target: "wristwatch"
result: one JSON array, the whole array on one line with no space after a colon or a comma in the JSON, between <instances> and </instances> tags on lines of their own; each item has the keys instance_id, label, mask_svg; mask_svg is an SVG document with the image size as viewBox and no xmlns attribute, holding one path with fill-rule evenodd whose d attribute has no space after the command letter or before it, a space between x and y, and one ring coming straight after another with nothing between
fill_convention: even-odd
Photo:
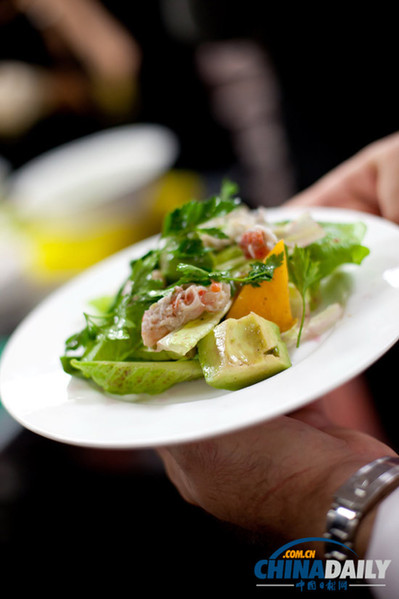
<instances>
[{"instance_id":1,"label":"wristwatch","mask_svg":"<svg viewBox=\"0 0 399 599\"><path fill-rule=\"evenodd\" d=\"M323 536L326 538L325 557L340 560L357 557L353 551L353 547L356 534L360 521L377 502L399 485L399 458L386 456L377 459L362 467L345 482L335 493L333 502L327 514L326 531Z\"/></svg>"}]
</instances>

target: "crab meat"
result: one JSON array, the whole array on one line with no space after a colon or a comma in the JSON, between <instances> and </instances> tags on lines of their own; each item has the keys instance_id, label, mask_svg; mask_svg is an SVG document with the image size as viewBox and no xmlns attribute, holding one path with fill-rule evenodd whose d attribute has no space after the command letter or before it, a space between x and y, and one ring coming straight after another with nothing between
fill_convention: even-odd
<instances>
[{"instance_id":1,"label":"crab meat","mask_svg":"<svg viewBox=\"0 0 399 599\"><path fill-rule=\"evenodd\" d=\"M256 225L256 226L243 233L239 240L239 244L244 253L245 257L248 259L263 260L274 246L277 242L277 238L271 230L261 225Z\"/></svg>"},{"instance_id":2,"label":"crab meat","mask_svg":"<svg viewBox=\"0 0 399 599\"><path fill-rule=\"evenodd\" d=\"M268 223L267 216L267 210L262 207L252 210L245 206L241 206L230 213L222 217L217 217L209 221L205 224L204 228L221 228L227 238L218 238L206 233L201 233L201 238L206 248L221 249L233 243L239 243L243 235L251 231L262 229L268 246L268 252L278 240ZM247 258L254 258L248 254Z\"/></svg>"},{"instance_id":3,"label":"crab meat","mask_svg":"<svg viewBox=\"0 0 399 599\"><path fill-rule=\"evenodd\" d=\"M186 288L179 286L174 289L173 293L153 304L143 315L141 332L144 345L150 348L156 348L157 342L169 333L180 328L188 322L200 317L203 312L216 312L224 309L230 299L230 286L225 283L214 282L208 287L192 284Z\"/></svg>"}]
</instances>

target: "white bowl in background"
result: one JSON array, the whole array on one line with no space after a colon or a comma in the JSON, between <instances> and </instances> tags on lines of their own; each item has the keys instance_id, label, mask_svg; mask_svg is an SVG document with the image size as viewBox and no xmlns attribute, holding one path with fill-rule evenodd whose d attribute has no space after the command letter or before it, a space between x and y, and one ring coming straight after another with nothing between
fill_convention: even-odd
<instances>
[{"instance_id":1,"label":"white bowl in background","mask_svg":"<svg viewBox=\"0 0 399 599\"><path fill-rule=\"evenodd\" d=\"M73 141L38 156L12 174L9 179L9 198L25 218L57 218L74 217L88 211L92 216L98 211L111 206L115 209L115 201L129 195L130 201L133 193L152 183L173 165L178 155L178 142L173 132L163 126L152 124L135 124L111 128Z\"/></svg>"}]
</instances>

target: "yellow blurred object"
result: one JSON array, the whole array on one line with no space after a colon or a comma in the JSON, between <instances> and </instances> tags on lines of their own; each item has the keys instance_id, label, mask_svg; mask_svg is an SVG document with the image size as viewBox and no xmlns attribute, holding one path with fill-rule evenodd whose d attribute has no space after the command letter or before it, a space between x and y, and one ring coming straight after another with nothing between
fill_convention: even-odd
<instances>
[{"instance_id":1,"label":"yellow blurred object","mask_svg":"<svg viewBox=\"0 0 399 599\"><path fill-rule=\"evenodd\" d=\"M30 254L29 275L37 280L46 282L50 280L61 281L67 279L110 255L152 235L159 233L164 216L170 211L191 199L200 199L204 192L204 186L201 179L196 173L176 170L168 172L153 185L144 199L142 208L134 214L119 215L117 218L112 216L90 219L86 215L80 219L78 214L72 219L43 219L32 222L22 223L23 230L29 241L31 248Z\"/></svg>"},{"instance_id":2,"label":"yellow blurred object","mask_svg":"<svg viewBox=\"0 0 399 599\"><path fill-rule=\"evenodd\" d=\"M112 84L107 80L91 78L91 92L92 98L98 107L107 117L125 119L127 115L132 116L136 109L140 97L139 92L139 87L137 81L131 78L127 80L117 81L112 81Z\"/></svg>"},{"instance_id":3,"label":"yellow blurred object","mask_svg":"<svg viewBox=\"0 0 399 599\"><path fill-rule=\"evenodd\" d=\"M37 223L28 226L25 230L28 235L32 245L31 265L33 269L32 273L35 277L44 278L59 276L63 278L71 276L113 253L127 246L139 236L139 227L131 223L127 226L121 223L103 224L94 227L77 225L73 229L61 224Z\"/></svg>"},{"instance_id":4,"label":"yellow blurred object","mask_svg":"<svg viewBox=\"0 0 399 599\"><path fill-rule=\"evenodd\" d=\"M203 198L205 191L205 185L202 179L197 173L191 171L173 170L165 174L165 175L160 181L152 203L150 207L150 212L148 222L150 234L154 234L160 231L163 220L167 213L193 199L199 199Z\"/></svg>"}]
</instances>

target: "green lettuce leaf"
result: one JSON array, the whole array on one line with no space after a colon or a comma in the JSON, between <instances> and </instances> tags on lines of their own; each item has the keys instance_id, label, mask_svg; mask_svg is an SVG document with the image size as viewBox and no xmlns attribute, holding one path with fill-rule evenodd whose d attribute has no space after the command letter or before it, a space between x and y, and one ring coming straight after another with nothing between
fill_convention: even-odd
<instances>
[{"instance_id":1,"label":"green lettuce leaf","mask_svg":"<svg viewBox=\"0 0 399 599\"><path fill-rule=\"evenodd\" d=\"M161 393L174 385L186 381L198 379L203 377L202 369L197 359L176 361L162 362L89 361L72 360L71 366L81 371L84 377L91 379L106 392L117 395L146 394L154 395Z\"/></svg>"},{"instance_id":2,"label":"green lettuce leaf","mask_svg":"<svg viewBox=\"0 0 399 599\"><path fill-rule=\"evenodd\" d=\"M288 254L288 267L290 280L300 292L303 304L302 317L298 333L297 346L299 346L304 320L306 299L315 295L321 281L332 275L339 267L345 264L351 264L360 265L364 259L371 251L362 243L367 227L362 223L358 222L349 224L345 223L321 223L326 233L322 238L305 247L296 246Z\"/></svg>"},{"instance_id":3,"label":"green lettuce leaf","mask_svg":"<svg viewBox=\"0 0 399 599\"><path fill-rule=\"evenodd\" d=\"M353 224L341 223L323 223L323 227L327 233L324 237L308 246L312 262L318 263L318 278L320 280L331 274L335 269L344 264L353 264L360 265L365 257L370 253L369 249L361 243L364 237L366 230L366 226L362 223L358 222Z\"/></svg>"},{"instance_id":4,"label":"green lettuce leaf","mask_svg":"<svg viewBox=\"0 0 399 599\"><path fill-rule=\"evenodd\" d=\"M141 323L144 312L148 308L152 301L147 295L144 302L140 296L151 290L157 290L162 286L162 282L152 277L153 271L158 267L159 259L159 251L155 250L149 252L141 258L131 263L131 273L128 279L123 283L109 307L107 312L99 316L93 316L85 314L86 325L82 330L68 338L65 345L65 355L60 359L64 369L70 373L77 367L72 366L71 358L78 358L82 360L111 360L122 361L128 358L130 354L142 346L141 331Z\"/></svg>"}]
</instances>

